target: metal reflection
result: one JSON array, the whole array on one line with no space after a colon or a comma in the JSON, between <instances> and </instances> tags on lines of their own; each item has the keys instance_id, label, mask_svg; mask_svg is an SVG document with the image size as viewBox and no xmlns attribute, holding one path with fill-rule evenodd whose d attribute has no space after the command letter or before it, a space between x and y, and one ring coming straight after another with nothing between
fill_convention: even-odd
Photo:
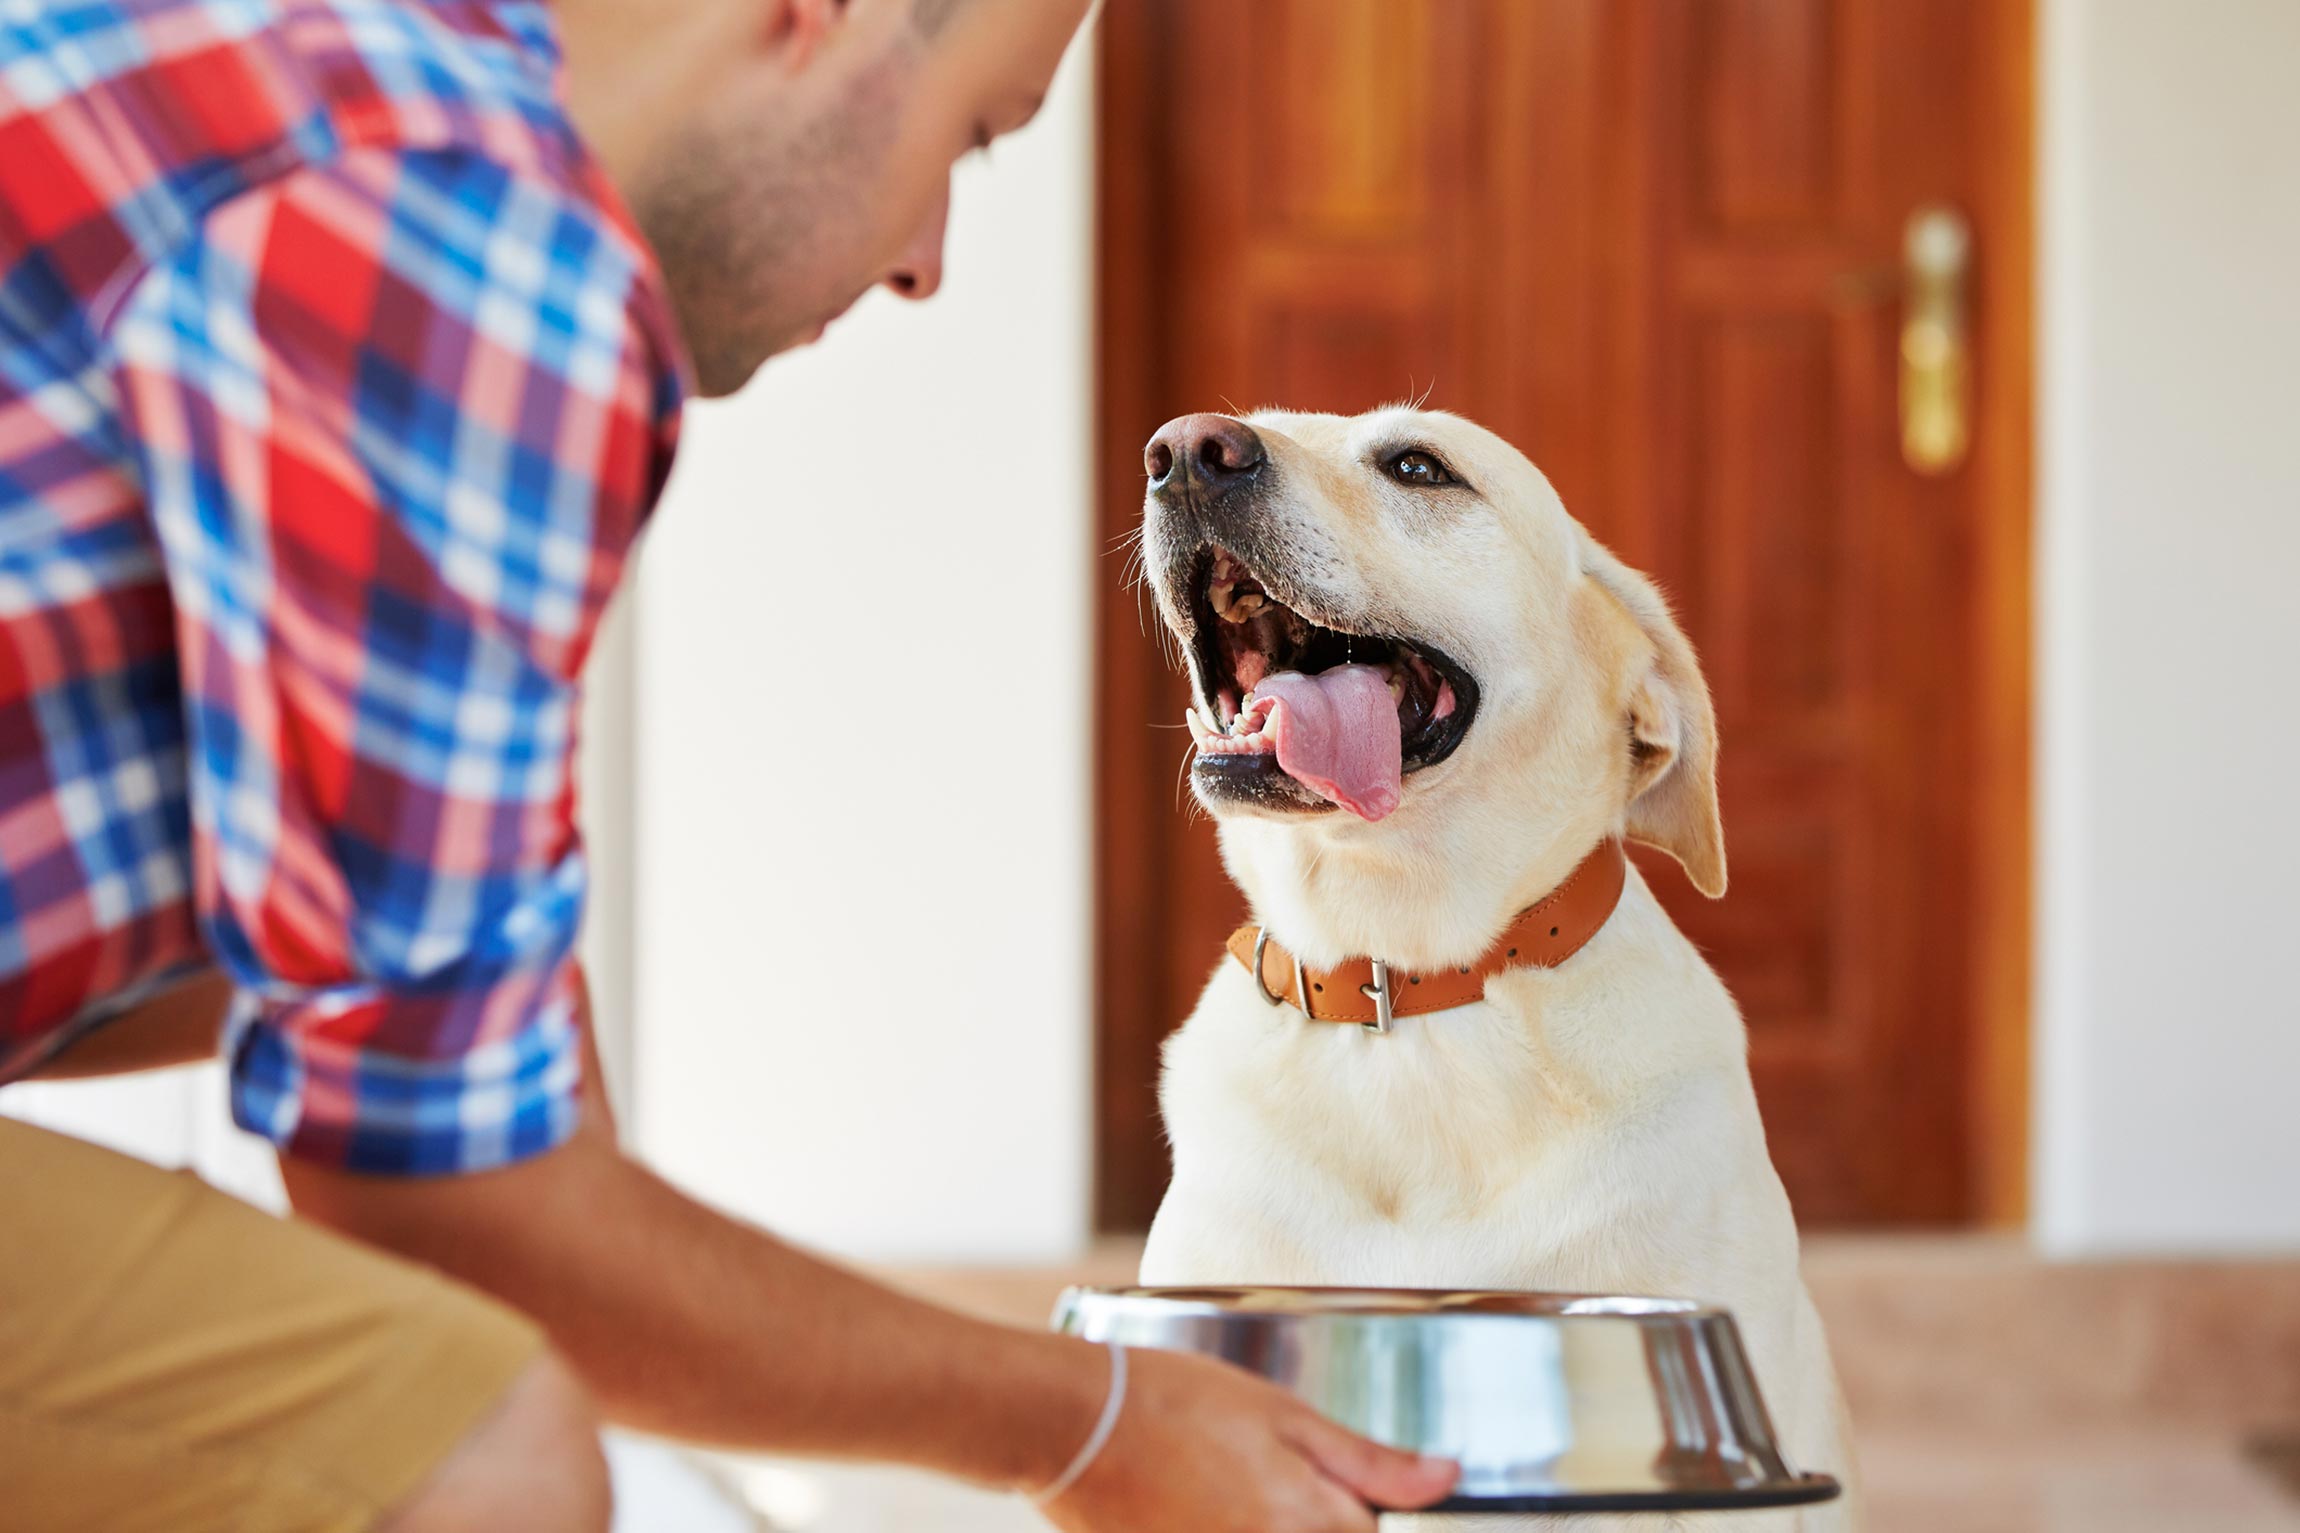
<instances>
[{"instance_id":1,"label":"metal reflection","mask_svg":"<svg viewBox=\"0 0 2300 1533\"><path fill-rule=\"evenodd\" d=\"M1057 1328L1089 1339L1215 1355L1274 1380L1342 1423L1381 1442L1460 1460L1464 1477L1447 1509L1465 1511L1691 1510L1793 1504L1830 1499L1839 1489L1826 1475L1798 1475L1784 1459L1734 1321L1723 1311L1678 1301L1628 1297L1328 1289L1073 1289L1054 1316Z\"/></svg>"}]
</instances>

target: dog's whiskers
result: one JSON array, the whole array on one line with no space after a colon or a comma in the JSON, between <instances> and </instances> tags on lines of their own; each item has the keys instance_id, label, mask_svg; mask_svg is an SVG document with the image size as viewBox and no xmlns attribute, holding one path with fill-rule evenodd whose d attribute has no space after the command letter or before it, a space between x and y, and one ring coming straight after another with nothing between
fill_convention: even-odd
<instances>
[{"instance_id":1,"label":"dog's whiskers","mask_svg":"<svg viewBox=\"0 0 2300 1533\"><path fill-rule=\"evenodd\" d=\"M1196 744L1194 739L1183 756L1176 777L1174 793L1174 804L1177 809L1182 809L1186 814L1194 814L1197 807L1194 801L1185 809L1183 798L1183 789L1188 779L1188 774L1196 752Z\"/></svg>"}]
</instances>

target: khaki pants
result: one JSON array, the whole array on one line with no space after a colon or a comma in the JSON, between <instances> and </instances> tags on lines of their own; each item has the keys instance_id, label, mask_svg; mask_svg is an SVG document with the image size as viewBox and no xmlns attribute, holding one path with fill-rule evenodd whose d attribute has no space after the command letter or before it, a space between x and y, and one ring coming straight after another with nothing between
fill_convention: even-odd
<instances>
[{"instance_id":1,"label":"khaki pants","mask_svg":"<svg viewBox=\"0 0 2300 1533\"><path fill-rule=\"evenodd\" d=\"M0 1118L0 1527L12 1533L349 1533L377 1525L489 1412L543 1345L531 1323L475 1292L299 1221L276 1219L214 1190L187 1173L170 1173L60 1135Z\"/></svg>"}]
</instances>

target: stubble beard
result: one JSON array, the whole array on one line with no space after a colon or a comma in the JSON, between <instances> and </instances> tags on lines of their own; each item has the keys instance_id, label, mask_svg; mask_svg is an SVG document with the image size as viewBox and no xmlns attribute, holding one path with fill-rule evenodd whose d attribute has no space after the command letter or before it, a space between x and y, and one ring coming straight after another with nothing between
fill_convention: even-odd
<instances>
[{"instance_id":1,"label":"stubble beard","mask_svg":"<svg viewBox=\"0 0 2300 1533\"><path fill-rule=\"evenodd\" d=\"M804 121L764 124L744 130L724 121L701 122L666 149L633 202L634 215L653 246L693 360L699 393L712 398L738 390L768 358L803 341L869 282L871 273L847 270L870 220L869 191L880 184L895 134L892 60L869 65L832 108Z\"/></svg>"}]
</instances>

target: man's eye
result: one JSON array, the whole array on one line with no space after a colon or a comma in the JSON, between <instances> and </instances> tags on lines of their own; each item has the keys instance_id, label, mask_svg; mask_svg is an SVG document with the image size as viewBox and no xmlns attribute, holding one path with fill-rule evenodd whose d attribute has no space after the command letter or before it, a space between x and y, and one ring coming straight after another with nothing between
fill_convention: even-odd
<instances>
[{"instance_id":1,"label":"man's eye","mask_svg":"<svg viewBox=\"0 0 2300 1533\"><path fill-rule=\"evenodd\" d=\"M1455 484L1459 482L1441 461L1428 452L1414 450L1403 453L1388 461L1387 470L1393 478L1404 484L1417 487L1431 487Z\"/></svg>"}]
</instances>

